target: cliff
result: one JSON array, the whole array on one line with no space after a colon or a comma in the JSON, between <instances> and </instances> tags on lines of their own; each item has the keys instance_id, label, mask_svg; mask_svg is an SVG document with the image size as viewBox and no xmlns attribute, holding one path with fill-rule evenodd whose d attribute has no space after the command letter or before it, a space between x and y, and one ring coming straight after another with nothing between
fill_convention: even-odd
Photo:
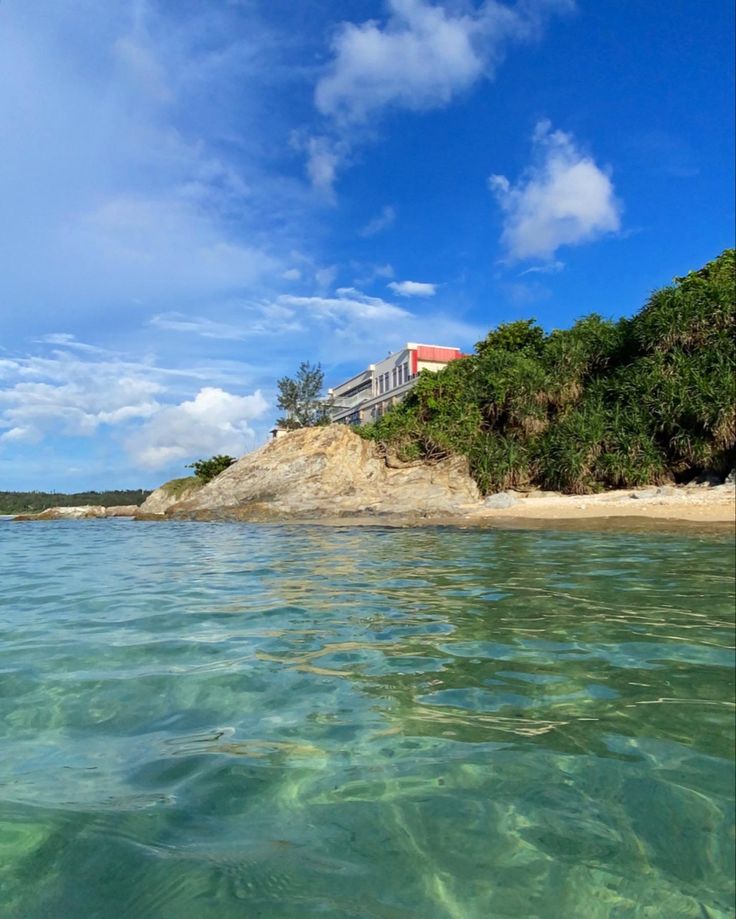
<instances>
[{"instance_id":1,"label":"cliff","mask_svg":"<svg viewBox=\"0 0 736 919\"><path fill-rule=\"evenodd\" d=\"M193 519L285 520L322 517L387 516L423 518L461 513L464 505L478 503L478 488L469 476L466 459L450 458L436 462L400 463L391 461L376 444L361 438L345 425L331 425L294 431L245 456L195 493L184 498L166 509L166 517ZM140 509L144 514L150 514L153 494Z\"/></svg>"}]
</instances>

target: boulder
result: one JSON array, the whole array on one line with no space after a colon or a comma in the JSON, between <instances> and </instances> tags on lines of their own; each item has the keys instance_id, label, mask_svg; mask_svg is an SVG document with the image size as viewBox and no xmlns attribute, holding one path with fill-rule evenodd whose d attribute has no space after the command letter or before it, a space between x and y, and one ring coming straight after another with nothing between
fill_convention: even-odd
<instances>
[{"instance_id":1,"label":"boulder","mask_svg":"<svg viewBox=\"0 0 736 919\"><path fill-rule=\"evenodd\" d=\"M139 505L127 505L125 506L111 506L105 508L105 517L133 517L139 512Z\"/></svg>"},{"instance_id":2,"label":"boulder","mask_svg":"<svg viewBox=\"0 0 736 919\"><path fill-rule=\"evenodd\" d=\"M246 455L192 495L169 507L167 516L199 519L285 520L360 516L379 517L434 517L457 513L462 506L479 501L478 489L469 474L466 460L458 457L432 462L402 463L388 459L378 445L361 437L347 426L335 424L329 426L296 430ZM140 509L146 512L150 497Z\"/></svg>"},{"instance_id":3,"label":"boulder","mask_svg":"<svg viewBox=\"0 0 736 919\"><path fill-rule=\"evenodd\" d=\"M501 492L489 496L484 500L483 504L485 508L502 509L511 507L517 504L518 500L516 496L508 492Z\"/></svg>"}]
</instances>

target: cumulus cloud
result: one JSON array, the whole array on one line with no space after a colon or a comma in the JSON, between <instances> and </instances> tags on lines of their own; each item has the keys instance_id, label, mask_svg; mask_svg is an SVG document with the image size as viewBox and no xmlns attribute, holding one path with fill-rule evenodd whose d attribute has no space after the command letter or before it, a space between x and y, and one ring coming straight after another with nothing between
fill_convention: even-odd
<instances>
[{"instance_id":1,"label":"cumulus cloud","mask_svg":"<svg viewBox=\"0 0 736 919\"><path fill-rule=\"evenodd\" d=\"M262 416L269 405L259 389L248 395L236 395L219 386L202 384L202 378L211 381L219 376L212 367L181 371L127 359L122 355L92 347L80 355L66 350L69 346L84 345L63 332L48 337L64 343L64 351L57 348L45 356L18 357L4 362L5 385L0 388L0 447L18 449L23 443L59 443L60 439L94 437L97 445L111 435L115 444L124 440L133 459L151 469L165 465L166 457L174 460L202 453L240 452L253 444L254 434L249 422ZM242 381L246 369L241 366L221 375L226 382Z\"/></svg>"},{"instance_id":2,"label":"cumulus cloud","mask_svg":"<svg viewBox=\"0 0 736 919\"><path fill-rule=\"evenodd\" d=\"M317 110L329 120L323 134L298 141L307 154L307 173L314 187L334 201L334 184L356 144L372 136L381 114L393 110L425 111L445 107L480 80L492 78L509 45L539 38L549 14L566 12L574 8L574 0L523 0L513 6L493 0L433 3L428 0L387 0L388 15L383 21L371 20L360 23L342 22L332 38L332 58L316 86L314 99Z\"/></svg>"},{"instance_id":3,"label":"cumulus cloud","mask_svg":"<svg viewBox=\"0 0 736 919\"><path fill-rule=\"evenodd\" d=\"M535 258L550 260L561 246L583 244L620 229L622 209L609 174L588 155L579 149L572 135L559 130L553 131L548 121L542 121L536 127L533 138L533 163L514 185L505 176L491 175L489 186L504 213L502 241L510 258L516 260Z\"/></svg>"},{"instance_id":4,"label":"cumulus cloud","mask_svg":"<svg viewBox=\"0 0 736 919\"><path fill-rule=\"evenodd\" d=\"M390 282L387 286L400 296L405 297L432 297L436 294L437 285L433 283L406 280L399 282Z\"/></svg>"},{"instance_id":5,"label":"cumulus cloud","mask_svg":"<svg viewBox=\"0 0 736 919\"><path fill-rule=\"evenodd\" d=\"M343 122L365 122L378 111L391 107L413 110L424 110L445 106L459 93L466 90L483 76L491 76L505 46L511 41L526 40L538 34L545 13L549 10L571 8L570 0L534 0L512 7L490 0L477 7L468 5L434 4L421 0L388 0L389 16L384 23L372 20L358 24L345 22L339 27L332 41L333 59L327 72L317 83L314 102L321 113Z\"/></svg>"},{"instance_id":6,"label":"cumulus cloud","mask_svg":"<svg viewBox=\"0 0 736 919\"><path fill-rule=\"evenodd\" d=\"M259 391L247 396L238 396L215 387L204 387L192 399L160 410L129 437L125 445L137 462L147 469L158 469L179 460L222 453L238 456L254 445L256 435L250 423L264 415L270 405Z\"/></svg>"},{"instance_id":7,"label":"cumulus cloud","mask_svg":"<svg viewBox=\"0 0 736 919\"><path fill-rule=\"evenodd\" d=\"M387 205L382 208L380 213L369 221L360 231L360 235L367 238L378 234L392 226L396 218L396 211L393 206Z\"/></svg>"},{"instance_id":8,"label":"cumulus cloud","mask_svg":"<svg viewBox=\"0 0 736 919\"><path fill-rule=\"evenodd\" d=\"M118 425L131 420L150 417L160 408L156 398L163 388L156 381L127 373L119 366L70 362L63 360L46 362L46 379L21 380L0 392L0 438L5 441L23 441L38 442L49 432L57 432L67 436L91 436L103 425ZM34 376L32 367L20 365L19 372ZM94 366L100 373L96 374L91 370Z\"/></svg>"}]
</instances>

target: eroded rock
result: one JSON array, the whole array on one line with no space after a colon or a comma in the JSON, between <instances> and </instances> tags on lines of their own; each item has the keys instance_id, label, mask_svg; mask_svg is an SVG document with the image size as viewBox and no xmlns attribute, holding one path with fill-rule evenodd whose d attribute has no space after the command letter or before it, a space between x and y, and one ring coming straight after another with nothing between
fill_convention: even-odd
<instances>
[{"instance_id":1,"label":"eroded rock","mask_svg":"<svg viewBox=\"0 0 736 919\"><path fill-rule=\"evenodd\" d=\"M147 517L162 516L175 505L193 496L203 485L195 475L189 477L171 480L153 491L136 511L136 516Z\"/></svg>"},{"instance_id":2,"label":"eroded rock","mask_svg":"<svg viewBox=\"0 0 736 919\"><path fill-rule=\"evenodd\" d=\"M365 440L343 424L294 431L245 456L191 496L168 508L167 516L203 519L277 520L361 516L391 516L432 517L457 513L463 506L480 500L477 487L468 472L467 461L461 458L450 458L433 463L389 464L376 444ZM146 512L150 497L140 509Z\"/></svg>"}]
</instances>

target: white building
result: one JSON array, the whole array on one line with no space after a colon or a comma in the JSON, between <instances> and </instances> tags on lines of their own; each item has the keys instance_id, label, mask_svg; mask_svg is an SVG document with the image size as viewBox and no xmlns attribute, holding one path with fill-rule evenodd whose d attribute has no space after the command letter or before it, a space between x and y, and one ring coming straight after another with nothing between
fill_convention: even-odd
<instances>
[{"instance_id":1,"label":"white building","mask_svg":"<svg viewBox=\"0 0 736 919\"><path fill-rule=\"evenodd\" d=\"M408 343L404 348L371 365L365 370L328 391L333 403L332 421L353 424L363 424L378 418L390 407L401 400L414 385L421 370L438 371L452 361L463 357L460 348L413 343Z\"/></svg>"}]
</instances>

